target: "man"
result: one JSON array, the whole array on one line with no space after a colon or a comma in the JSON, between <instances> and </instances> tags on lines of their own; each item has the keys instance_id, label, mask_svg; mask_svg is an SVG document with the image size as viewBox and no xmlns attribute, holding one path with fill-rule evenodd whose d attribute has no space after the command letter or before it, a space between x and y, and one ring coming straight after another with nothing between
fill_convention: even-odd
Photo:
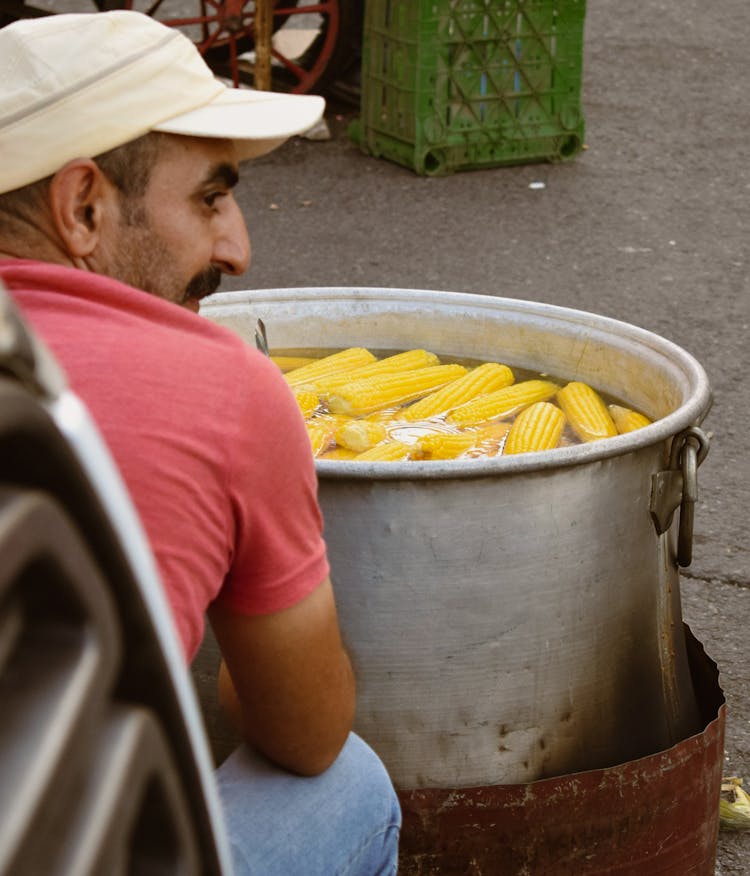
<instances>
[{"instance_id":1,"label":"man","mask_svg":"<svg viewBox=\"0 0 750 876\"><path fill-rule=\"evenodd\" d=\"M138 13L116 12L21 21L0 30L0 275L34 327L50 346L99 425L124 476L153 548L188 661L192 660L203 636L203 615L207 611L224 659L219 694L248 742L217 771L238 872L272 876L395 873L400 812L383 764L351 731L356 691L351 666L341 641L316 496L315 471L297 404L275 366L239 338L197 315L199 300L216 289L222 274L240 275L248 267L251 245L233 193L240 160L264 153L317 121L324 107L321 98L228 90L215 79L188 38Z\"/></svg>"}]
</instances>

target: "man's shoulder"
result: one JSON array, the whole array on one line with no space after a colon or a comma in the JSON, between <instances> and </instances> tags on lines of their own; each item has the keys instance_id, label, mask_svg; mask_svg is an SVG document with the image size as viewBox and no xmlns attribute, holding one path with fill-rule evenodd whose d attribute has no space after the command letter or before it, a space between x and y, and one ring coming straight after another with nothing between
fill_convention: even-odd
<instances>
[{"instance_id":1,"label":"man's shoulder","mask_svg":"<svg viewBox=\"0 0 750 876\"><path fill-rule=\"evenodd\" d=\"M100 285L104 286L117 282L110 278L63 264L27 258L0 258L0 276L11 289L24 290L45 289L65 291Z\"/></svg>"},{"instance_id":2,"label":"man's shoulder","mask_svg":"<svg viewBox=\"0 0 750 876\"><path fill-rule=\"evenodd\" d=\"M130 373L160 375L159 382L164 384L170 374L186 388L205 389L207 384L240 386L249 379L260 388L272 389L277 385L277 368L235 332L187 309L104 276L64 266L28 260L0 260L0 276L19 306L65 366L89 369L92 365L126 367Z\"/></svg>"},{"instance_id":3,"label":"man's shoulder","mask_svg":"<svg viewBox=\"0 0 750 876\"><path fill-rule=\"evenodd\" d=\"M18 259L14 260L0 260L0 277L24 310L53 324L67 323L74 332L76 325L90 329L92 323L100 323L104 338L113 334L132 336L128 339L135 344L148 344L154 341L168 345L170 341L178 344L189 338L194 350L203 343L242 353L247 344L233 332L158 296L147 293L107 276L52 263Z\"/></svg>"}]
</instances>

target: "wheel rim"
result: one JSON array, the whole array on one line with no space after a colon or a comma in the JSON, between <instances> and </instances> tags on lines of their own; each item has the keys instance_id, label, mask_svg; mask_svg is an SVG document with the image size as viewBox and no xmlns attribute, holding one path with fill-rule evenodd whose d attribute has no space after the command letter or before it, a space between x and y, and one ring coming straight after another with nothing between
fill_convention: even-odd
<instances>
[{"instance_id":1,"label":"wheel rim","mask_svg":"<svg viewBox=\"0 0 750 876\"><path fill-rule=\"evenodd\" d=\"M339 0L321 0L304 5L305 0L274 0L272 30L276 36L271 50L273 88L296 93L309 93L321 78L333 56L339 31ZM128 0L126 8L135 9L156 18L164 24L182 30L193 42L215 72L230 77L236 87L242 82L252 83L252 64L241 56L255 48L255 3L241 0L196 0L197 15L170 15L169 3L164 0ZM284 40L279 38L282 31L299 31L303 16L314 16L318 28L309 44L297 55L284 48Z\"/></svg>"}]
</instances>

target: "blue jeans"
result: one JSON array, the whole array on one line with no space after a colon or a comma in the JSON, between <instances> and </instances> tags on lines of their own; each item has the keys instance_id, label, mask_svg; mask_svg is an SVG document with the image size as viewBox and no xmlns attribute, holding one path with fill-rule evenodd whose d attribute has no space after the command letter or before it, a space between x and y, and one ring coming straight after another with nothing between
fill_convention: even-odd
<instances>
[{"instance_id":1,"label":"blue jeans","mask_svg":"<svg viewBox=\"0 0 750 876\"><path fill-rule=\"evenodd\" d=\"M356 735L351 733L338 758L326 772L316 777L299 777L282 770L242 745L218 769L216 774L231 846L236 876L394 876L398 866L398 839L401 815L397 798L384 766L372 750Z\"/></svg>"}]
</instances>

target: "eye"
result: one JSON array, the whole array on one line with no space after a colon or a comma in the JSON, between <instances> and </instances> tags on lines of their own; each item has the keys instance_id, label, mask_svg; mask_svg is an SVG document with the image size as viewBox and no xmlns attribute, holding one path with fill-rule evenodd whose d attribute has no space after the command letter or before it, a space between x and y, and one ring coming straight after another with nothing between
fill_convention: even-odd
<instances>
[{"instance_id":1,"label":"eye","mask_svg":"<svg viewBox=\"0 0 750 876\"><path fill-rule=\"evenodd\" d=\"M216 201L226 195L226 192L222 191L215 191L208 194L203 198L204 202L208 207L212 208L216 205Z\"/></svg>"}]
</instances>

